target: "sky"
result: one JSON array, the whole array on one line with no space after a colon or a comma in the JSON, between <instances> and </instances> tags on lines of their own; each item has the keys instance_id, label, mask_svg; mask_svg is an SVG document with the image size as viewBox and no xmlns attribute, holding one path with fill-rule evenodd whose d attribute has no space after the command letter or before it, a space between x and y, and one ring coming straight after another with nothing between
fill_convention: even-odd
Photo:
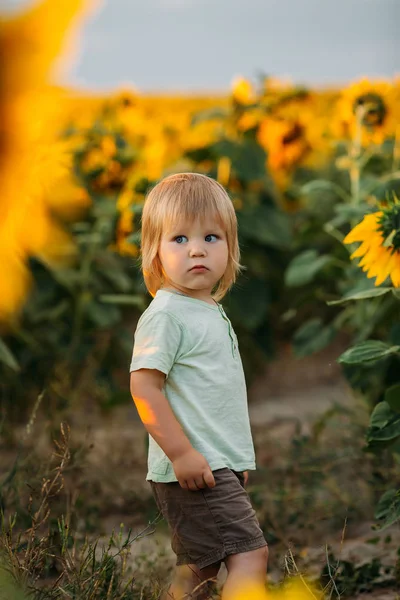
<instances>
[{"instance_id":1,"label":"sky","mask_svg":"<svg viewBox=\"0 0 400 600\"><path fill-rule=\"evenodd\" d=\"M81 36L80 54L69 74L68 83L89 89L110 90L116 87L133 86L144 92L222 92L228 90L234 78L241 75L255 80L261 73L291 80L296 83L317 86L343 84L365 76L371 78L392 78L400 73L400 0L102 0L102 7L88 19ZM29 0L0 0L0 4L5 10L28 4Z\"/></svg>"}]
</instances>

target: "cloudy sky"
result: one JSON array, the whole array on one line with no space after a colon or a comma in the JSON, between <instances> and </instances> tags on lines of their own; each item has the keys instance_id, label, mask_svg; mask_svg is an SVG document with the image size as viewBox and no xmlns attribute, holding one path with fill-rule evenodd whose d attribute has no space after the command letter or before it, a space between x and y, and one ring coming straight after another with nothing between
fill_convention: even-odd
<instances>
[{"instance_id":1,"label":"cloudy sky","mask_svg":"<svg viewBox=\"0 0 400 600\"><path fill-rule=\"evenodd\" d=\"M254 78L261 72L307 84L332 84L346 82L362 76L375 77L393 77L396 73L400 75L400 0L102 0L102 8L92 16L85 26L80 55L70 77L70 82L81 86L103 90L130 83L143 91L221 91L228 88L236 75ZM8 8L30 3L27 0L0 0L0 4Z\"/></svg>"}]
</instances>

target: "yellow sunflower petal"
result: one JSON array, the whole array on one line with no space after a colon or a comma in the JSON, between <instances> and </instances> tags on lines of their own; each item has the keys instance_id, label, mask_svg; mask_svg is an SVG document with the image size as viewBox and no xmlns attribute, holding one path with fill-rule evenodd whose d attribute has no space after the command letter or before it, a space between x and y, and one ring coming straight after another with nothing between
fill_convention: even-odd
<instances>
[{"instance_id":1,"label":"yellow sunflower petal","mask_svg":"<svg viewBox=\"0 0 400 600\"><path fill-rule=\"evenodd\" d=\"M400 287L400 257L398 257L397 262L397 264L390 274L393 286L396 287Z\"/></svg>"},{"instance_id":2,"label":"yellow sunflower petal","mask_svg":"<svg viewBox=\"0 0 400 600\"><path fill-rule=\"evenodd\" d=\"M384 251L381 256L380 260L373 263L370 269L370 274L377 277L375 284L377 286L384 282L390 274L391 270L393 266L393 256L387 249L383 249Z\"/></svg>"},{"instance_id":3,"label":"yellow sunflower petal","mask_svg":"<svg viewBox=\"0 0 400 600\"><path fill-rule=\"evenodd\" d=\"M380 255L374 260L370 260L368 269L371 276L382 277L387 271L388 264L390 259L390 255L385 251L380 253ZM387 275L383 278L385 279Z\"/></svg>"},{"instance_id":4,"label":"yellow sunflower petal","mask_svg":"<svg viewBox=\"0 0 400 600\"><path fill-rule=\"evenodd\" d=\"M367 253L371 245L371 240L364 240L360 245L357 250L352 253L350 257L352 259L363 256Z\"/></svg>"},{"instance_id":5,"label":"yellow sunflower petal","mask_svg":"<svg viewBox=\"0 0 400 600\"><path fill-rule=\"evenodd\" d=\"M380 246L373 246L368 249L363 258L359 261L359 266L363 267L364 266L368 266L368 268L373 268L374 265L379 263L377 262L382 259L386 251Z\"/></svg>"},{"instance_id":6,"label":"yellow sunflower petal","mask_svg":"<svg viewBox=\"0 0 400 600\"><path fill-rule=\"evenodd\" d=\"M367 267L363 267L363 271L366 272L366 277L370 279L375 277L376 275L370 273L369 268Z\"/></svg>"},{"instance_id":7,"label":"yellow sunflower petal","mask_svg":"<svg viewBox=\"0 0 400 600\"><path fill-rule=\"evenodd\" d=\"M372 232L376 231L377 227L377 221L382 212L376 212L365 216L363 220L350 231L343 241L346 245L357 241L363 241L366 236Z\"/></svg>"},{"instance_id":8,"label":"yellow sunflower petal","mask_svg":"<svg viewBox=\"0 0 400 600\"><path fill-rule=\"evenodd\" d=\"M396 267L400 267L400 258L397 252L393 254L392 254L389 262L387 267L388 271L388 276L391 277L393 272L398 268Z\"/></svg>"},{"instance_id":9,"label":"yellow sunflower petal","mask_svg":"<svg viewBox=\"0 0 400 600\"><path fill-rule=\"evenodd\" d=\"M388 266L382 266L382 267L376 278L375 285L376 286L378 286L382 284L387 278L389 274L387 267Z\"/></svg>"}]
</instances>

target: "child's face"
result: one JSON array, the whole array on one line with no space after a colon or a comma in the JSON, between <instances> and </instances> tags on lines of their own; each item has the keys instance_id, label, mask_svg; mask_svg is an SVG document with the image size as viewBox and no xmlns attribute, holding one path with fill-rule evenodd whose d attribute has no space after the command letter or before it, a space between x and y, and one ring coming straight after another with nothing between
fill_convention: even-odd
<instances>
[{"instance_id":1,"label":"child's face","mask_svg":"<svg viewBox=\"0 0 400 600\"><path fill-rule=\"evenodd\" d=\"M225 231L212 218L203 222L199 220L194 221L191 225L183 222L169 231L164 231L159 245L159 255L163 268L165 280L165 286L172 286L193 296L198 297L209 296L213 288L225 272L228 260L228 249ZM192 269L196 265L204 265L205 269Z\"/></svg>"}]
</instances>

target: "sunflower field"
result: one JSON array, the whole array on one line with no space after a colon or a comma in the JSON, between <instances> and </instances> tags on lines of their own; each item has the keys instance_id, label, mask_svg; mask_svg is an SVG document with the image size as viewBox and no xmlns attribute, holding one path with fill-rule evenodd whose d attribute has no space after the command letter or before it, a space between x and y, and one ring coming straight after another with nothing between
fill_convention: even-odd
<instances>
[{"instance_id":1,"label":"sunflower field","mask_svg":"<svg viewBox=\"0 0 400 600\"><path fill-rule=\"evenodd\" d=\"M246 376L250 382L283 344L290 344L292 353L299 358L316 354L338 339L346 341L347 349L336 357L350 386L368 402L370 424L364 432L365 452L398 468L400 457L400 80L358 80L341 89L310 89L268 77L255 81L238 77L224 96L145 95L131 87L100 95L54 85L50 77L52 65L63 49L68 31L88 13L89 3L78 0L43 0L16 17L2 19L0 26L1 79L0 96L0 263L0 375L3 412L14 425L27 419L41 393L47 414L70 411L88 397L106 410L130 401L127 374L135 323L150 301L140 273L140 218L146 192L160 177L174 172L193 171L210 175L226 187L237 212L242 260L247 269L223 302L239 338ZM387 527L400 520L400 481L397 477L377 499L375 517L379 528Z\"/></svg>"}]
</instances>

